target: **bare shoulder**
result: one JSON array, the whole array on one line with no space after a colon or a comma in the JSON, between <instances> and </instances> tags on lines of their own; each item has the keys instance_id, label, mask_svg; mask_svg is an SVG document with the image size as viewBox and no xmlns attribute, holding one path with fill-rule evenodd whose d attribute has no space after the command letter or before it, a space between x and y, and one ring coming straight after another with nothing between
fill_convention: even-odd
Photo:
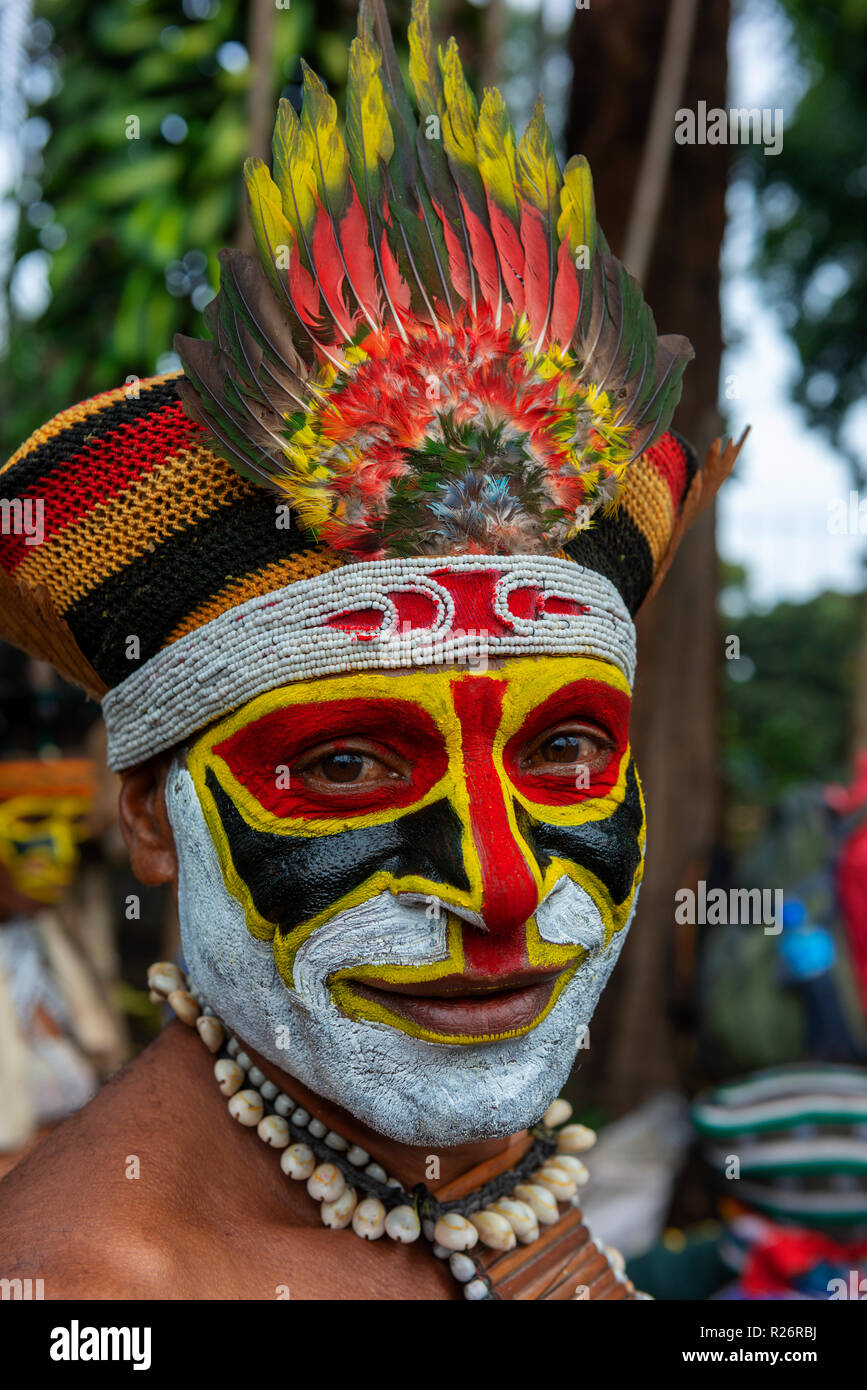
<instances>
[{"instance_id":1,"label":"bare shoulder","mask_svg":"<svg viewBox=\"0 0 867 1390\"><path fill-rule=\"evenodd\" d=\"M196 1078L185 1078L186 1048L167 1047L164 1034L111 1082L88 1105L51 1133L0 1182L0 1277L42 1279L46 1299L185 1297L183 1227L196 1222L197 1212L185 1192L184 1175L195 1156Z\"/></svg>"}]
</instances>

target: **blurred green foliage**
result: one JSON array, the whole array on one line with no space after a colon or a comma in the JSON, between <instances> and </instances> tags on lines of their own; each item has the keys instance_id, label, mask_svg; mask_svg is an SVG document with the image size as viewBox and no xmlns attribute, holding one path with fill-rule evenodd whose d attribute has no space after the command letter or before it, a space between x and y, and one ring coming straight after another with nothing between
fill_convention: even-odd
<instances>
[{"instance_id":1,"label":"blurred green foliage","mask_svg":"<svg viewBox=\"0 0 867 1390\"><path fill-rule=\"evenodd\" d=\"M770 806L798 784L848 781L852 731L851 724L863 599L859 596L827 592L805 603L781 603L767 613L750 613L722 620L723 645L728 635L736 633L740 642L741 661L724 661L725 688L722 721L722 765L730 799L737 803ZM739 576L735 567L728 567L729 586L736 589Z\"/></svg>"},{"instance_id":2,"label":"blurred green foliage","mask_svg":"<svg viewBox=\"0 0 867 1390\"><path fill-rule=\"evenodd\" d=\"M777 0L792 26L793 41L806 77L807 87L792 117L785 122L783 150L774 158L764 158L755 146L750 167L757 188L762 222L758 266L800 357L800 373L793 386L794 398L805 407L809 422L823 427L836 444L845 448L844 423L848 410L864 398L867 381L867 34L867 0Z\"/></svg>"},{"instance_id":3,"label":"blurred green foliage","mask_svg":"<svg viewBox=\"0 0 867 1390\"><path fill-rule=\"evenodd\" d=\"M165 367L175 332L201 333L200 311L218 282L217 250L235 240L242 212L241 165L249 150L245 108L251 69L244 44L252 5L227 0L38 0L30 37L26 86L30 99L24 145L26 161L18 193L22 208L14 261L34 256L49 260L51 299L44 312L30 321L12 314L0 393L3 457L53 413L88 395ZM292 96L300 77L298 54L303 53L336 90L343 86L347 62L346 45L354 26L354 6L336 6L325 16L313 0L292 0L289 8L274 7L270 45L273 93Z\"/></svg>"}]
</instances>

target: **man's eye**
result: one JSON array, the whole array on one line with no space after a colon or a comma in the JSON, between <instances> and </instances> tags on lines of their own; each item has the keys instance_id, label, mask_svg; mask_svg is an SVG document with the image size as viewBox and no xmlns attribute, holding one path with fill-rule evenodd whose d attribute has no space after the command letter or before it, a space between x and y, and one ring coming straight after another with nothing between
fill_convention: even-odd
<instances>
[{"instance_id":1,"label":"man's eye","mask_svg":"<svg viewBox=\"0 0 867 1390\"><path fill-rule=\"evenodd\" d=\"M409 766L401 759L383 749L361 746L336 748L332 745L311 750L297 762L293 771L309 788L325 792L331 789L356 789L371 788L388 782L399 781L410 775Z\"/></svg>"},{"instance_id":2,"label":"man's eye","mask_svg":"<svg viewBox=\"0 0 867 1390\"><path fill-rule=\"evenodd\" d=\"M600 730L593 728L570 728L552 731L534 742L524 755L523 764L525 770L541 772L573 768L578 765L586 765L599 771L606 763L613 747L610 737Z\"/></svg>"},{"instance_id":3,"label":"man's eye","mask_svg":"<svg viewBox=\"0 0 867 1390\"><path fill-rule=\"evenodd\" d=\"M326 781L337 783L350 783L360 781L368 766L373 760L364 758L360 753L334 753L320 760L314 767Z\"/></svg>"},{"instance_id":4,"label":"man's eye","mask_svg":"<svg viewBox=\"0 0 867 1390\"><path fill-rule=\"evenodd\" d=\"M543 744L539 751L545 760L556 763L571 763L595 751L592 740L575 734L559 734Z\"/></svg>"}]
</instances>

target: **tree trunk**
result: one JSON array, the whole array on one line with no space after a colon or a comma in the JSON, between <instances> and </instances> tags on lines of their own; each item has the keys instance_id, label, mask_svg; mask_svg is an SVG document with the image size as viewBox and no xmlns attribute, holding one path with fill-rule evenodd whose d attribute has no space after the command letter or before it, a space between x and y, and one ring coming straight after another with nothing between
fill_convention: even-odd
<instances>
[{"instance_id":1,"label":"tree trunk","mask_svg":"<svg viewBox=\"0 0 867 1390\"><path fill-rule=\"evenodd\" d=\"M639 655L632 732L648 805L648 859L638 912L620 961L591 1028L591 1045L577 1086L581 1096L619 1114L661 1087L683 1082L672 1011L674 962L690 975L692 941L673 936L691 929L674 925L675 889L702 876L719 826L719 782L717 770L719 643L716 618L717 566L712 508L686 539L659 595L638 621ZM566 147L587 155L593 172L599 220L615 252L623 247L665 35L666 8L639 0L594 0L592 8L576 11L572 39L574 77ZM696 444L700 458L719 429L717 402L721 344L719 253L724 229L729 150L724 146L673 146L669 175L645 290L661 331L686 333L696 349L696 361L688 368L675 426ZM701 98L709 107L725 105L729 0L702 0L681 105L693 109Z\"/></svg>"}]
</instances>

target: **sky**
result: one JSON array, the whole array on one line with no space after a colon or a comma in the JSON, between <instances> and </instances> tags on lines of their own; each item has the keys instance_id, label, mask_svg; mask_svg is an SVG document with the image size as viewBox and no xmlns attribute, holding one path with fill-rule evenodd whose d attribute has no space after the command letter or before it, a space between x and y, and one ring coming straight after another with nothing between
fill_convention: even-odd
<instances>
[{"instance_id":1,"label":"sky","mask_svg":"<svg viewBox=\"0 0 867 1390\"><path fill-rule=\"evenodd\" d=\"M747 567L749 606L763 608L782 600L803 601L828 588L853 592L864 588L861 559L867 552L867 536L829 532L830 503L836 499L847 503L852 484L849 467L818 431L806 429L802 411L791 402L786 385L796 373L796 351L763 299L761 285L746 270L756 226L756 212L750 189L736 183L729 192L729 224L723 254L724 282L723 296L724 334L733 344L723 356L722 389L739 393L722 403L736 438L747 423L753 427L734 476L721 490L718 503L718 547L723 558ZM800 92L800 76L788 42L787 23L771 0L745 0L731 27L729 47L731 106L793 108Z\"/></svg>"}]
</instances>

